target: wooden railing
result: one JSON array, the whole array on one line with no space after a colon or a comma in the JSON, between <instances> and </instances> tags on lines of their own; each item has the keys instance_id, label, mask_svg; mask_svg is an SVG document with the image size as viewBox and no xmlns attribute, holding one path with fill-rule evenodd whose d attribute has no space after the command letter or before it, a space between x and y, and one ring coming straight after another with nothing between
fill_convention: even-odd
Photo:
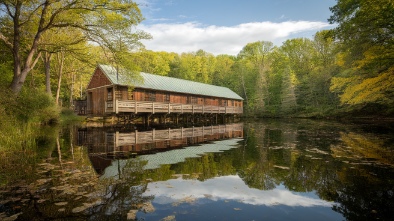
<instances>
[{"instance_id":1,"label":"wooden railing","mask_svg":"<svg viewBox=\"0 0 394 221\"><path fill-rule=\"evenodd\" d=\"M187 113L218 114L243 114L243 107L223 106L204 105L192 104L166 103L158 102L133 101L115 100L115 105L116 106L112 107L113 101L109 101L110 103L107 102L106 108L106 112L111 112L120 113L124 112L135 113L153 113L151 114L160 113L181 113L179 114Z\"/></svg>"},{"instance_id":2,"label":"wooden railing","mask_svg":"<svg viewBox=\"0 0 394 221\"><path fill-rule=\"evenodd\" d=\"M236 123L238 124L233 124L212 126L208 126L188 128L169 129L161 130L154 130L150 131L142 132L137 131L129 133L122 133L116 132L115 137L115 147L135 144L140 144L151 143L159 141L172 140L194 137L203 137L208 135L221 134L226 134L226 132L229 137L233 137L232 134L238 132L243 135L243 123Z\"/></svg>"}]
</instances>

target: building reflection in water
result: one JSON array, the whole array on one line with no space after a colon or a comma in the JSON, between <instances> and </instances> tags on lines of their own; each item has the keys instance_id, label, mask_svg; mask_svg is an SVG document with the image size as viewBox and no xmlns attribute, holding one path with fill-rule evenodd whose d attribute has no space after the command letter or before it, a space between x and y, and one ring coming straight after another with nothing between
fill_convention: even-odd
<instances>
[{"instance_id":1,"label":"building reflection in water","mask_svg":"<svg viewBox=\"0 0 394 221\"><path fill-rule=\"evenodd\" d=\"M236 142L243 137L243 123L232 124L174 129L170 128L161 130L139 131L117 131L112 128L92 127L78 129L77 144L88 147L89 158L97 173L101 175L109 172L104 172L107 168L114 164L122 163L121 161L111 162L115 159L125 159L134 158L139 155L145 155L141 159L148 162L144 169L152 169L157 167L161 164L171 164L179 162L188 157L194 157L207 152L218 152L235 147ZM154 153L170 151L175 149L175 151L159 154ZM210 141L222 141L218 143L209 144ZM198 145L205 144L191 148L186 147ZM222 142L229 139L233 139L229 142Z\"/></svg>"}]
</instances>

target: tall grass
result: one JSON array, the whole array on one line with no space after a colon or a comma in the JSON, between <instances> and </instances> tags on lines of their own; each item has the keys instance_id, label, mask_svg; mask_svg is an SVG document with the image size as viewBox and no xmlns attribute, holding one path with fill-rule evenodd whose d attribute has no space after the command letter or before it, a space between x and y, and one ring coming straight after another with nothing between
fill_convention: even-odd
<instances>
[{"instance_id":1,"label":"tall grass","mask_svg":"<svg viewBox=\"0 0 394 221\"><path fill-rule=\"evenodd\" d=\"M34 163L37 159L37 138L39 134L41 124L47 124L51 122L57 121L59 115L59 111L51 98L43 92L38 90L30 91L22 91L19 95L15 95L6 88L0 88L0 172L0 186L6 185L12 183L18 182L22 178L26 178L26 175L34 173Z\"/></svg>"}]
</instances>

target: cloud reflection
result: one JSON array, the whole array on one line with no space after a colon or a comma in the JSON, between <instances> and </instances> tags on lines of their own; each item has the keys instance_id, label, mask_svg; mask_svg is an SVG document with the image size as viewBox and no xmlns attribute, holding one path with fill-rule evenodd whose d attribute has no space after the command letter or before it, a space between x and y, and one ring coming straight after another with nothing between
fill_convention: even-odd
<instances>
[{"instance_id":1,"label":"cloud reflection","mask_svg":"<svg viewBox=\"0 0 394 221\"><path fill-rule=\"evenodd\" d=\"M227 176L223 177L219 177L202 182L197 180L184 180L181 178L158 182L149 183L148 190L144 193L147 195L154 195L155 197L154 203L165 204L174 203L182 201L186 198L199 199L208 198L215 201L220 200L229 200L241 202L245 204L258 205L273 206L277 205L294 206L311 207L316 206L331 207L333 203L322 200L312 193L303 193L305 194L291 192L282 186L279 186L272 190L264 191L250 188L244 183L242 179L237 176Z\"/></svg>"}]
</instances>

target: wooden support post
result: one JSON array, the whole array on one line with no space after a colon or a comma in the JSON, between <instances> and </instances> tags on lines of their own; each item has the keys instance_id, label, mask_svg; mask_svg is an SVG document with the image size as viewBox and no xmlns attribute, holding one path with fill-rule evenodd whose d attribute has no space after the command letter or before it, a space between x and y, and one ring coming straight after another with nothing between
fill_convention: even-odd
<instances>
[{"instance_id":1,"label":"wooden support post","mask_svg":"<svg viewBox=\"0 0 394 221\"><path fill-rule=\"evenodd\" d=\"M139 113L138 112L137 103L136 99L134 102L135 108L135 114Z\"/></svg>"},{"instance_id":2,"label":"wooden support post","mask_svg":"<svg viewBox=\"0 0 394 221\"><path fill-rule=\"evenodd\" d=\"M119 131L116 131L115 136L115 140L114 144L115 142L114 146L117 147L118 145L119 135Z\"/></svg>"},{"instance_id":3,"label":"wooden support post","mask_svg":"<svg viewBox=\"0 0 394 221\"><path fill-rule=\"evenodd\" d=\"M118 112L118 100L116 98L116 88L117 90L116 86L113 86L112 95L113 99L114 98L112 102L112 111L113 113L115 109L116 115Z\"/></svg>"},{"instance_id":4,"label":"wooden support post","mask_svg":"<svg viewBox=\"0 0 394 221\"><path fill-rule=\"evenodd\" d=\"M147 114L147 116L146 114L144 118L145 120L145 126L147 129L150 125L150 118L151 114Z\"/></svg>"},{"instance_id":5,"label":"wooden support post","mask_svg":"<svg viewBox=\"0 0 394 221\"><path fill-rule=\"evenodd\" d=\"M135 130L135 146L138 142L137 143L138 140L138 130Z\"/></svg>"}]
</instances>

